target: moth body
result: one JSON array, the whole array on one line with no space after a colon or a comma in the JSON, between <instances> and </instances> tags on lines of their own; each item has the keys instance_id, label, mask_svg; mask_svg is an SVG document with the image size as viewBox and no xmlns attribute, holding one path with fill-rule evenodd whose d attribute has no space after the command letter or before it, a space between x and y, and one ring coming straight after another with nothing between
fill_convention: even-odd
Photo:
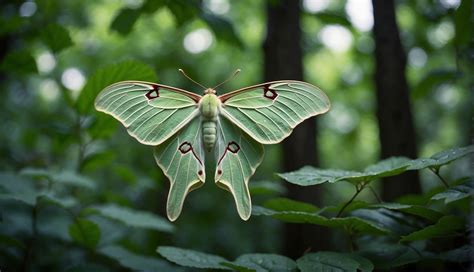
<instances>
[{"instance_id":1,"label":"moth body","mask_svg":"<svg viewBox=\"0 0 474 272\"><path fill-rule=\"evenodd\" d=\"M216 140L217 128L217 117L219 113L220 100L215 94L215 90L211 89L207 89L204 96L202 98L199 103L199 107L202 118L202 134L204 147L207 152L210 152L213 148L215 144Z\"/></svg>"}]
</instances>

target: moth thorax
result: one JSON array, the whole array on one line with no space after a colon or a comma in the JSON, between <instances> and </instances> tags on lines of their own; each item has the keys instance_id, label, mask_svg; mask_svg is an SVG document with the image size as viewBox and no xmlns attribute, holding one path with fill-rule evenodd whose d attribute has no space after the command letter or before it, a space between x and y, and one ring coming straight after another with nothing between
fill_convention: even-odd
<instances>
[{"instance_id":1,"label":"moth thorax","mask_svg":"<svg viewBox=\"0 0 474 272\"><path fill-rule=\"evenodd\" d=\"M203 139L204 147L207 152L210 152L213 148L215 144L216 140L216 131L217 133L216 123L213 121L203 121L202 126L202 135Z\"/></svg>"}]
</instances>

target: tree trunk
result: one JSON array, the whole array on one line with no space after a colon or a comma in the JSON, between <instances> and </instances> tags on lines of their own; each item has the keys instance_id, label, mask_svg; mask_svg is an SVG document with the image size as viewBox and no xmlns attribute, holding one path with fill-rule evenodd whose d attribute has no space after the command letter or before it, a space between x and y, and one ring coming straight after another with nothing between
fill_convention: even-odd
<instances>
[{"instance_id":1,"label":"tree trunk","mask_svg":"<svg viewBox=\"0 0 474 272\"><path fill-rule=\"evenodd\" d=\"M381 157L385 158L393 156L406 156L412 158L417 158L417 149L415 132L411 110L409 89L405 75L406 56L401 43L396 18L394 0L373 0L375 51L375 60L376 64L375 77L377 104L377 115L379 127L379 134L381 145ZM418 172L410 171L402 175L386 178L383 184L383 199L389 201L405 194L421 192Z\"/></svg>"},{"instance_id":2,"label":"tree trunk","mask_svg":"<svg viewBox=\"0 0 474 272\"><path fill-rule=\"evenodd\" d=\"M287 79L302 80L303 76L302 51L300 43L301 38L300 19L300 1L288 0L267 1L267 35L263 46L264 50L264 75L266 81ZM305 165L317 165L316 120L311 118L299 125L293 132L291 136L283 141L283 170L288 171L295 170ZM317 250L324 249L329 242L327 230L313 225L293 224L285 224L284 255L292 257L299 257L308 249ZM320 194L319 187L301 187L287 183L288 198L317 204Z\"/></svg>"}]
</instances>

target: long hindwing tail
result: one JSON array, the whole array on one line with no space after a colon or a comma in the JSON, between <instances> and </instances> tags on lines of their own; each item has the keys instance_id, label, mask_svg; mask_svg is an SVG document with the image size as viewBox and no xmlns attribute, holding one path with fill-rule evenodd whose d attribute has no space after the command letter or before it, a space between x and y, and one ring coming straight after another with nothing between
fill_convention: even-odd
<instances>
[{"instance_id":1,"label":"long hindwing tail","mask_svg":"<svg viewBox=\"0 0 474 272\"><path fill-rule=\"evenodd\" d=\"M205 181L204 152L201 133L201 121L199 117L196 117L185 127L165 142L154 149L154 156L157 163L164 173L168 178L170 182L170 188L167 201L167 215L169 220L173 221L177 219L181 212L186 195L191 191L203 185Z\"/></svg>"},{"instance_id":2,"label":"long hindwing tail","mask_svg":"<svg viewBox=\"0 0 474 272\"><path fill-rule=\"evenodd\" d=\"M245 133L241 129L234 125L228 120L224 118L218 118L218 138L216 148L216 156L217 164L215 176L216 184L220 187L231 192L235 200L238 213L243 220L247 220L250 216L251 212L251 200L248 185L249 180L263 159L264 151L263 146Z\"/></svg>"},{"instance_id":3,"label":"long hindwing tail","mask_svg":"<svg viewBox=\"0 0 474 272\"><path fill-rule=\"evenodd\" d=\"M159 145L183 127L194 117L199 113L198 108L198 103L200 96L180 89L164 85L146 82L136 81L122 81L109 86L100 92L95 101L95 106L97 110L111 115L118 120L126 127L129 134L140 142L147 145Z\"/></svg>"},{"instance_id":4,"label":"long hindwing tail","mask_svg":"<svg viewBox=\"0 0 474 272\"><path fill-rule=\"evenodd\" d=\"M223 103L221 113L225 117L237 125L253 138L263 144L271 144L278 143L291 134L293 128L306 119L313 116L327 112L330 107L330 102L327 96L317 87L307 83L299 81L275 81L249 87L226 94L219 97Z\"/></svg>"}]
</instances>

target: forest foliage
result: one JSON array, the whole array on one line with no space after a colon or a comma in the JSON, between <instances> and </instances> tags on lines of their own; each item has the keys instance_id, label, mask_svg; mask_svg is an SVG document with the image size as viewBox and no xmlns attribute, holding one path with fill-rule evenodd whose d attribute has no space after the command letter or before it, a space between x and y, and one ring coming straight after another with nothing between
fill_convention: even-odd
<instances>
[{"instance_id":1,"label":"forest foliage","mask_svg":"<svg viewBox=\"0 0 474 272\"><path fill-rule=\"evenodd\" d=\"M94 110L93 102L98 92L111 83L130 79L156 82L196 91L195 87L179 75L177 69L182 68L199 81L212 85L226 77L234 68L242 68L242 74L223 88L229 91L261 80L261 45L265 32L265 1L239 2L217 1L231 6L223 13L211 1L99 1L95 2L34 0L2 2L0 29L0 73L2 93L0 148L2 155L0 159L0 269L7 271L37 271L41 270L96 271L136 270L145 271L186 271L198 268L243 271L324 271L332 269L347 271L368 271L406 266L468 270L473 252L469 241L470 215L473 187L469 176L474 148L467 137L472 113L467 90L472 72L470 20L472 0L461 1L458 6L449 6L447 1L397 1L397 14L403 43L408 53L408 77L420 151L419 158L394 157L378 161L379 145L373 88L373 42L370 31L359 29L352 21L344 1L334 1L324 10L313 12L304 4L302 21L305 79L327 91L334 107L319 123L320 166L306 166L290 173L281 169L281 151L279 146L266 147L265 161L250 182L254 206L250 222L241 221L235 211L232 197L209 182L203 188L189 195L179 221L171 223L164 216L168 182L154 162L151 149L136 142L111 118ZM295 259L282 255L282 226L287 223L317 225L331 230L331 249L318 251L309 248ZM403 196L392 202L385 202L379 197L384 177L400 175L408 171L417 171L421 176L423 193ZM319 206L285 197L285 182L301 186L320 186L324 189L323 205ZM346 51L332 51L321 33L328 25L349 33ZM182 41L197 31L212 40L210 46L201 52L188 51Z\"/></svg>"}]
</instances>

